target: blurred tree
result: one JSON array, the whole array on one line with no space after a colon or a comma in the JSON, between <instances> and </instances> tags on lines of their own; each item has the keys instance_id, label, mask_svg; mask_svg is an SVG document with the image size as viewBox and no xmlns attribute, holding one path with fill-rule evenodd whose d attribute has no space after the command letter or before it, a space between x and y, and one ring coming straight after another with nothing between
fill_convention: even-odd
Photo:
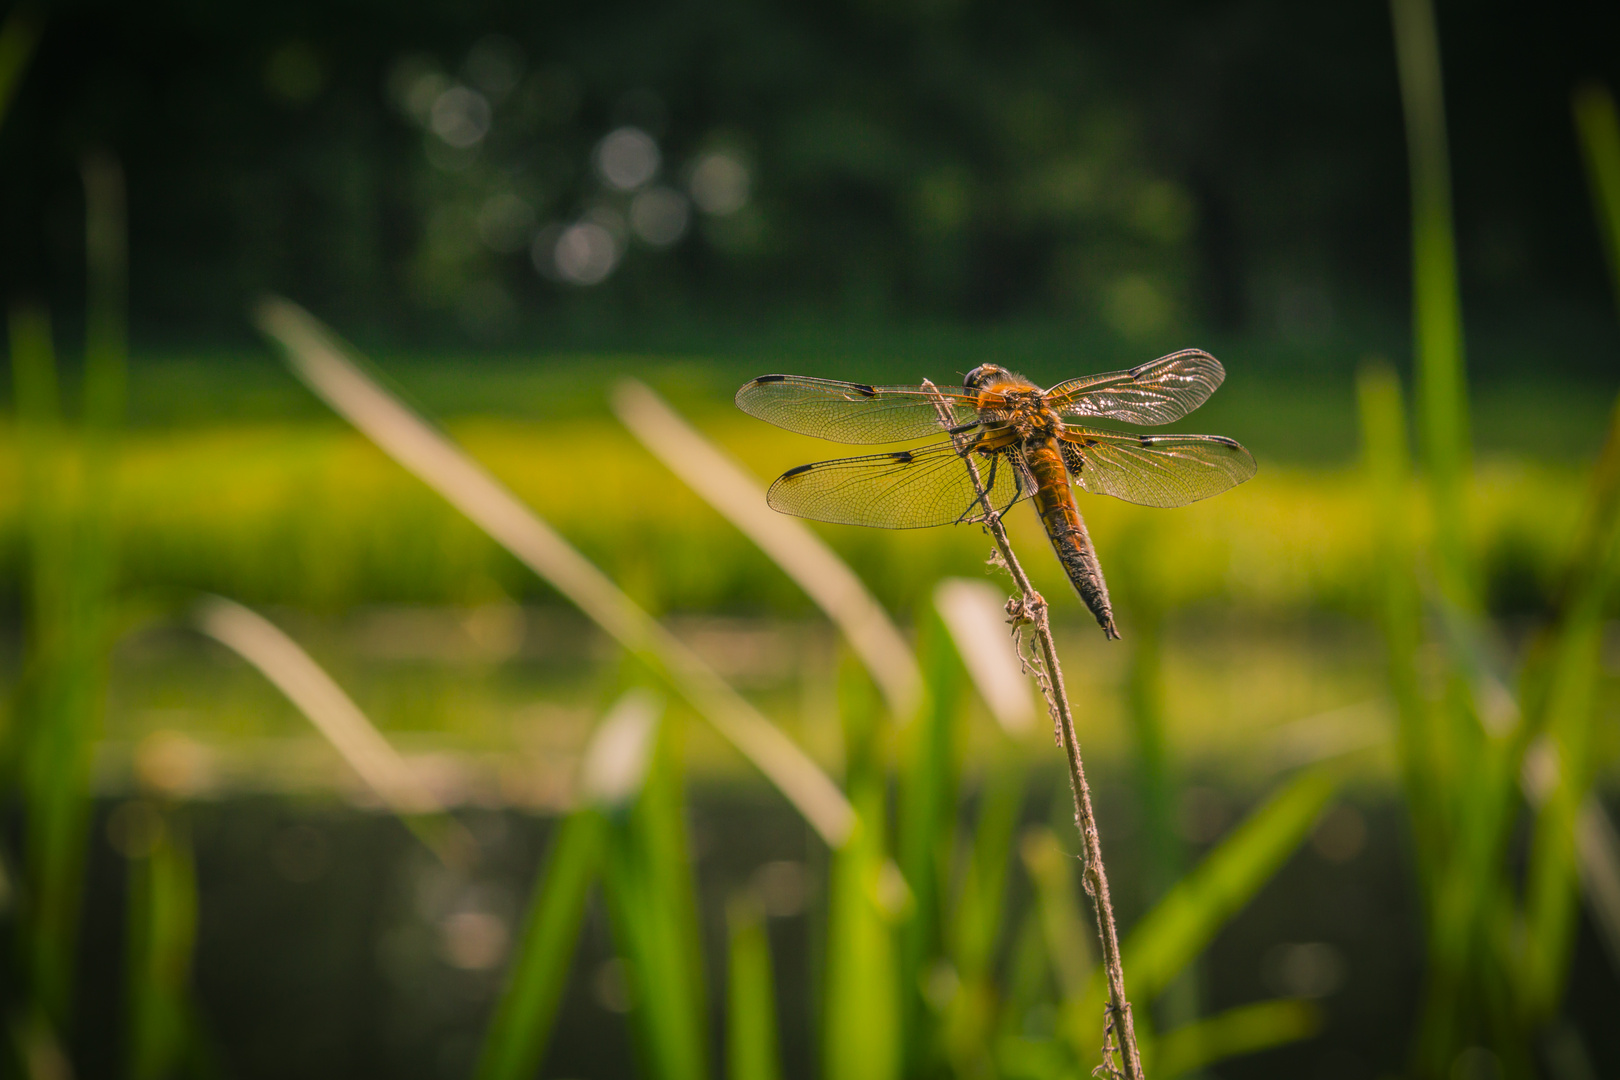
<instances>
[{"instance_id":1,"label":"blurred tree","mask_svg":"<svg viewBox=\"0 0 1620 1080\"><path fill-rule=\"evenodd\" d=\"M1058 318L1131 340L1174 338L1199 325L1319 342L1367 317L1399 319L1405 294L1403 154L1389 31L1380 9L1355 4L1291 5L1272 0L999 6L956 0L595 5L310 3L214 8L170 0L139 6L82 0L59 4L0 144L10 167L0 179L0 291L69 299L80 291L74 162L90 140L117 147L130 171L134 326L140 340L206 342L244 335L243 303L265 288L305 298L354 332L388 342L626 342L653 332L667 343L696 327L834 320L844 325ZM1599 47L1620 32L1620 12L1566 0L1525 21L1500 4L1444 20L1459 183L1458 212L1465 284L1504 319L1556 301L1569 335L1605 320L1601 257L1582 218L1579 168L1563 107L1570 84L1594 72L1620 82L1616 58ZM1481 365L1491 366L1490 326L1482 327Z\"/></svg>"}]
</instances>

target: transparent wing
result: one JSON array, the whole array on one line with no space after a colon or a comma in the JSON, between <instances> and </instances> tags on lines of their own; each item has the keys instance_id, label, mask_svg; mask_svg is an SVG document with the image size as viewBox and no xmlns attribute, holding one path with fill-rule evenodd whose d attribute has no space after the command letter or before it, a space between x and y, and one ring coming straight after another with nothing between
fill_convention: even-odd
<instances>
[{"instance_id":1,"label":"transparent wing","mask_svg":"<svg viewBox=\"0 0 1620 1080\"><path fill-rule=\"evenodd\" d=\"M1130 369L1064 381L1045 392L1046 402L1064 418L1103 418L1144 425L1161 425L1179 419L1204 403L1224 379L1224 368L1214 357L1200 350L1192 349L1171 354Z\"/></svg>"},{"instance_id":2,"label":"transparent wing","mask_svg":"<svg viewBox=\"0 0 1620 1080\"><path fill-rule=\"evenodd\" d=\"M1257 470L1251 454L1238 442L1219 435L1136 435L1071 428L1062 435L1060 446L1073 483L1084 491L1117 497L1128 502L1155 507L1175 507L1210 497L1248 480Z\"/></svg>"},{"instance_id":3,"label":"transparent wing","mask_svg":"<svg viewBox=\"0 0 1620 1080\"><path fill-rule=\"evenodd\" d=\"M736 394L736 405L748 414L794 432L845 443L883 443L904 441L938 434L945 427L957 429L978 423L978 412L973 399L959 391L918 386L877 386L797 376L765 375L746 383Z\"/></svg>"},{"instance_id":4,"label":"transparent wing","mask_svg":"<svg viewBox=\"0 0 1620 1080\"><path fill-rule=\"evenodd\" d=\"M973 519L985 513L964 459L950 441L919 449L832 460L801 466L782 475L769 489L766 502L777 511L820 521L896 529L935 526ZM1003 510L1030 494L1010 449L988 454L970 454L995 510Z\"/></svg>"}]
</instances>

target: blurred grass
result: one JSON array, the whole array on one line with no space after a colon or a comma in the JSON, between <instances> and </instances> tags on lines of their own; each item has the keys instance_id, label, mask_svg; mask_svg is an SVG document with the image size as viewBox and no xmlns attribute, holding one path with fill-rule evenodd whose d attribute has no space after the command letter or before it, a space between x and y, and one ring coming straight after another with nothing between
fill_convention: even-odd
<instances>
[{"instance_id":1,"label":"blurred grass","mask_svg":"<svg viewBox=\"0 0 1620 1080\"><path fill-rule=\"evenodd\" d=\"M1404 410L1396 377L1378 365L1368 365L1361 384L1365 457L1372 488L1384 492L1377 506L1383 575L1376 593L1389 656L1389 683L1401 716L1399 744L1426 925L1426 987L1414 1039L1411 1072L1422 1077L1456 1076L1470 1047L1487 1045L1492 1069L1510 1077L1533 1074L1542 1032L1558 1016L1569 968L1580 882L1577 832L1586 804L1596 769L1591 738L1597 719L1603 613L1613 592L1620 499L1620 400L1577 517L1568 523L1549 609L1532 635L1514 693L1495 629L1482 615L1489 605L1477 547L1468 542L1471 510L1466 489L1471 451L1438 36L1430 0L1391 0L1411 167L1416 416L1431 530L1411 529L1400 502L1409 484ZM1620 291L1613 176L1620 126L1607 92L1589 87L1575 95L1575 117L1603 238ZM1533 816L1524 885L1516 824L1527 808Z\"/></svg>"},{"instance_id":2,"label":"blurred grass","mask_svg":"<svg viewBox=\"0 0 1620 1080\"><path fill-rule=\"evenodd\" d=\"M0 26L0 122L6 116L43 31L45 4L24 0L13 6Z\"/></svg>"},{"instance_id":3,"label":"blurred grass","mask_svg":"<svg viewBox=\"0 0 1620 1080\"><path fill-rule=\"evenodd\" d=\"M273 601L330 611L376 602L474 603L502 597L554 598L496 545L358 436L326 425L246 425L132 434L123 447L110 517L122 550L123 580L152 592L205 589L255 605ZM497 419L466 419L450 424L455 438L653 611L723 609L798 615L811 606L763 555L681 485L661 482L662 468L605 419L532 425ZM1168 514L1092 497L1082 506L1103 557L1112 560L1124 543L1139 545L1168 607L1218 599L1255 612L1321 609L1368 613L1375 541L1369 492L1350 468L1263 461L1260 476L1227 496ZM1579 506L1583 470L1572 464L1499 455L1482 462L1469 489L1465 545L1484 572L1489 608L1508 613L1546 606L1555 586L1558 561ZM935 581L981 560L984 542L974 528L945 528L898 533L830 526L817 529L892 611L916 612ZM709 433L764 479L837 449L724 416L708 424ZM14 583L23 551L17 431L0 432L0 570ZM1038 556L1029 560L1038 588L1063 581L1054 561ZM1016 511L1009 522L1019 543L1038 540L1034 516ZM1430 520L1412 492L1408 497L1420 521Z\"/></svg>"},{"instance_id":4,"label":"blurred grass","mask_svg":"<svg viewBox=\"0 0 1620 1080\"><path fill-rule=\"evenodd\" d=\"M125 846L130 849L126 995L128 1076L133 1080L164 1080L177 1074L196 1037L191 1014L191 965L197 929L198 905L195 864L183 813L171 807L159 809L145 802L131 802L120 808L127 816L147 819L139 823L125 821Z\"/></svg>"},{"instance_id":5,"label":"blurred grass","mask_svg":"<svg viewBox=\"0 0 1620 1080\"><path fill-rule=\"evenodd\" d=\"M727 1080L782 1080L782 1067L777 1035L776 996L768 937L756 902L743 897L728 907L729 945L729 974L727 992Z\"/></svg>"},{"instance_id":6,"label":"blurred grass","mask_svg":"<svg viewBox=\"0 0 1620 1080\"><path fill-rule=\"evenodd\" d=\"M21 962L17 980L40 1023L61 1032L68 1029L75 1000L79 927L92 808L92 761L104 709L110 648L116 628L116 529L112 521L119 437L125 396L124 298L126 287L123 180L116 161L93 153L83 160L86 219L87 331L80 422L74 427L60 389L50 316L43 309L20 303L11 312L11 354L18 423L18 511L24 519L15 577L27 591L24 664L6 736L7 779L21 797L24 876L16 925ZM188 878L169 892L190 888Z\"/></svg>"},{"instance_id":7,"label":"blurred grass","mask_svg":"<svg viewBox=\"0 0 1620 1080\"><path fill-rule=\"evenodd\" d=\"M476 1072L476 1080L522 1080L537 1073L550 1040L551 1028L563 996L591 886L599 869L608 821L596 807L584 807L559 822L546 858L539 870L518 947L511 962L510 975L487 1032Z\"/></svg>"}]
</instances>

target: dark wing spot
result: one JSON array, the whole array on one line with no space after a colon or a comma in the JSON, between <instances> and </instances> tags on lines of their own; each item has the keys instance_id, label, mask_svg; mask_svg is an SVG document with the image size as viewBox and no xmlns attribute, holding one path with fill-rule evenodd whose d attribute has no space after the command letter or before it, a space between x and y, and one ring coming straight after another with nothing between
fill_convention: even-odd
<instances>
[{"instance_id":1,"label":"dark wing spot","mask_svg":"<svg viewBox=\"0 0 1620 1080\"><path fill-rule=\"evenodd\" d=\"M789 470L782 475L781 479L785 480L813 469L816 466L812 463L796 467Z\"/></svg>"},{"instance_id":2,"label":"dark wing spot","mask_svg":"<svg viewBox=\"0 0 1620 1080\"><path fill-rule=\"evenodd\" d=\"M785 381L790 377L780 374L771 374L758 377L753 380L753 385L762 385L777 382Z\"/></svg>"},{"instance_id":3,"label":"dark wing spot","mask_svg":"<svg viewBox=\"0 0 1620 1080\"><path fill-rule=\"evenodd\" d=\"M867 384L852 384L852 388L859 393L868 398L877 396L875 388Z\"/></svg>"},{"instance_id":4,"label":"dark wing spot","mask_svg":"<svg viewBox=\"0 0 1620 1080\"><path fill-rule=\"evenodd\" d=\"M1140 445L1144 447L1150 447L1157 441L1156 437L1148 435L1140 435L1139 438Z\"/></svg>"},{"instance_id":5,"label":"dark wing spot","mask_svg":"<svg viewBox=\"0 0 1620 1080\"><path fill-rule=\"evenodd\" d=\"M910 464L913 460L914 454L910 451L897 451L890 454L893 460L902 464Z\"/></svg>"},{"instance_id":6,"label":"dark wing spot","mask_svg":"<svg viewBox=\"0 0 1620 1080\"><path fill-rule=\"evenodd\" d=\"M1235 440L1228 437L1220 436L1209 436L1210 440L1232 448L1242 449L1241 444Z\"/></svg>"},{"instance_id":7,"label":"dark wing spot","mask_svg":"<svg viewBox=\"0 0 1620 1080\"><path fill-rule=\"evenodd\" d=\"M1128 373L1133 380L1138 380L1148 365L1140 365L1129 369Z\"/></svg>"},{"instance_id":8,"label":"dark wing spot","mask_svg":"<svg viewBox=\"0 0 1620 1080\"><path fill-rule=\"evenodd\" d=\"M965 433L979 426L980 422L976 420L946 429L948 434L955 435Z\"/></svg>"}]
</instances>

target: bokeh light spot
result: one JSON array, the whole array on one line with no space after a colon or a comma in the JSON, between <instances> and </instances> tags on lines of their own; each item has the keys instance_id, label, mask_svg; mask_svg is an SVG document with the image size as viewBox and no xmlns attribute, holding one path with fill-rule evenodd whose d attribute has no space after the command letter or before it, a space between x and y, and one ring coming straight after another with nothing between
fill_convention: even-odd
<instances>
[{"instance_id":1,"label":"bokeh light spot","mask_svg":"<svg viewBox=\"0 0 1620 1080\"><path fill-rule=\"evenodd\" d=\"M1162 288L1153 281L1140 274L1126 274L1110 286L1105 297L1104 316L1111 327L1127 338L1141 338L1149 336L1166 328L1173 314L1171 301Z\"/></svg>"},{"instance_id":2,"label":"bokeh light spot","mask_svg":"<svg viewBox=\"0 0 1620 1080\"><path fill-rule=\"evenodd\" d=\"M1312 844L1319 855L1331 862L1342 863L1354 859L1365 847L1367 835L1365 820L1358 809L1347 804L1340 804L1329 811L1318 824L1312 835Z\"/></svg>"},{"instance_id":3,"label":"bokeh light spot","mask_svg":"<svg viewBox=\"0 0 1620 1080\"><path fill-rule=\"evenodd\" d=\"M482 971L494 968L505 958L510 936L507 926L501 918L489 912L477 911L461 911L450 915L441 924L441 945L444 958L453 966L463 970Z\"/></svg>"},{"instance_id":4,"label":"bokeh light spot","mask_svg":"<svg viewBox=\"0 0 1620 1080\"><path fill-rule=\"evenodd\" d=\"M632 1004L627 966L623 960L616 957L606 961L597 969L591 981L593 993L599 1005L608 1011L621 1014L629 1012Z\"/></svg>"},{"instance_id":5,"label":"bokeh light spot","mask_svg":"<svg viewBox=\"0 0 1620 1080\"><path fill-rule=\"evenodd\" d=\"M1323 942L1308 942L1276 945L1266 953L1262 963L1262 973L1265 983L1273 992L1286 997L1313 999L1330 995L1342 985L1346 971L1345 957L1338 948Z\"/></svg>"},{"instance_id":6,"label":"bokeh light spot","mask_svg":"<svg viewBox=\"0 0 1620 1080\"><path fill-rule=\"evenodd\" d=\"M698 158L691 171L689 185L694 203L705 213L720 216L733 214L746 205L750 194L751 180L748 168L737 156L727 152L715 151Z\"/></svg>"},{"instance_id":7,"label":"bokeh light spot","mask_svg":"<svg viewBox=\"0 0 1620 1080\"><path fill-rule=\"evenodd\" d=\"M800 915L804 910L810 894L809 876L804 865L800 862L780 860L765 863L754 874L754 889L766 914L775 917L790 917Z\"/></svg>"},{"instance_id":8,"label":"bokeh light spot","mask_svg":"<svg viewBox=\"0 0 1620 1080\"><path fill-rule=\"evenodd\" d=\"M605 280L613 271L619 259L619 245L611 232L601 224L589 220L571 225L562 230L556 241L552 256L558 277L575 284L593 285Z\"/></svg>"},{"instance_id":9,"label":"bokeh light spot","mask_svg":"<svg viewBox=\"0 0 1620 1080\"><path fill-rule=\"evenodd\" d=\"M676 243L686 232L690 218L689 204L683 195L669 187L657 186L639 192L631 202L629 217L631 228L640 239L653 246L664 247Z\"/></svg>"},{"instance_id":10,"label":"bokeh light spot","mask_svg":"<svg viewBox=\"0 0 1620 1080\"><path fill-rule=\"evenodd\" d=\"M429 123L433 104L443 92L452 85L451 80L441 71L433 57L420 53L408 53L397 58L390 68L386 83L388 96L400 111L422 127Z\"/></svg>"},{"instance_id":11,"label":"bokeh light spot","mask_svg":"<svg viewBox=\"0 0 1620 1080\"><path fill-rule=\"evenodd\" d=\"M488 132L492 118L489 102L483 95L465 86L452 86L439 95L433 102L430 113L430 129L449 146L459 149L468 149L479 143Z\"/></svg>"},{"instance_id":12,"label":"bokeh light spot","mask_svg":"<svg viewBox=\"0 0 1620 1080\"><path fill-rule=\"evenodd\" d=\"M638 128L626 126L611 131L598 145L594 157L598 173L607 185L620 191L631 191L643 186L657 174L661 159L657 144L649 134Z\"/></svg>"}]
</instances>

